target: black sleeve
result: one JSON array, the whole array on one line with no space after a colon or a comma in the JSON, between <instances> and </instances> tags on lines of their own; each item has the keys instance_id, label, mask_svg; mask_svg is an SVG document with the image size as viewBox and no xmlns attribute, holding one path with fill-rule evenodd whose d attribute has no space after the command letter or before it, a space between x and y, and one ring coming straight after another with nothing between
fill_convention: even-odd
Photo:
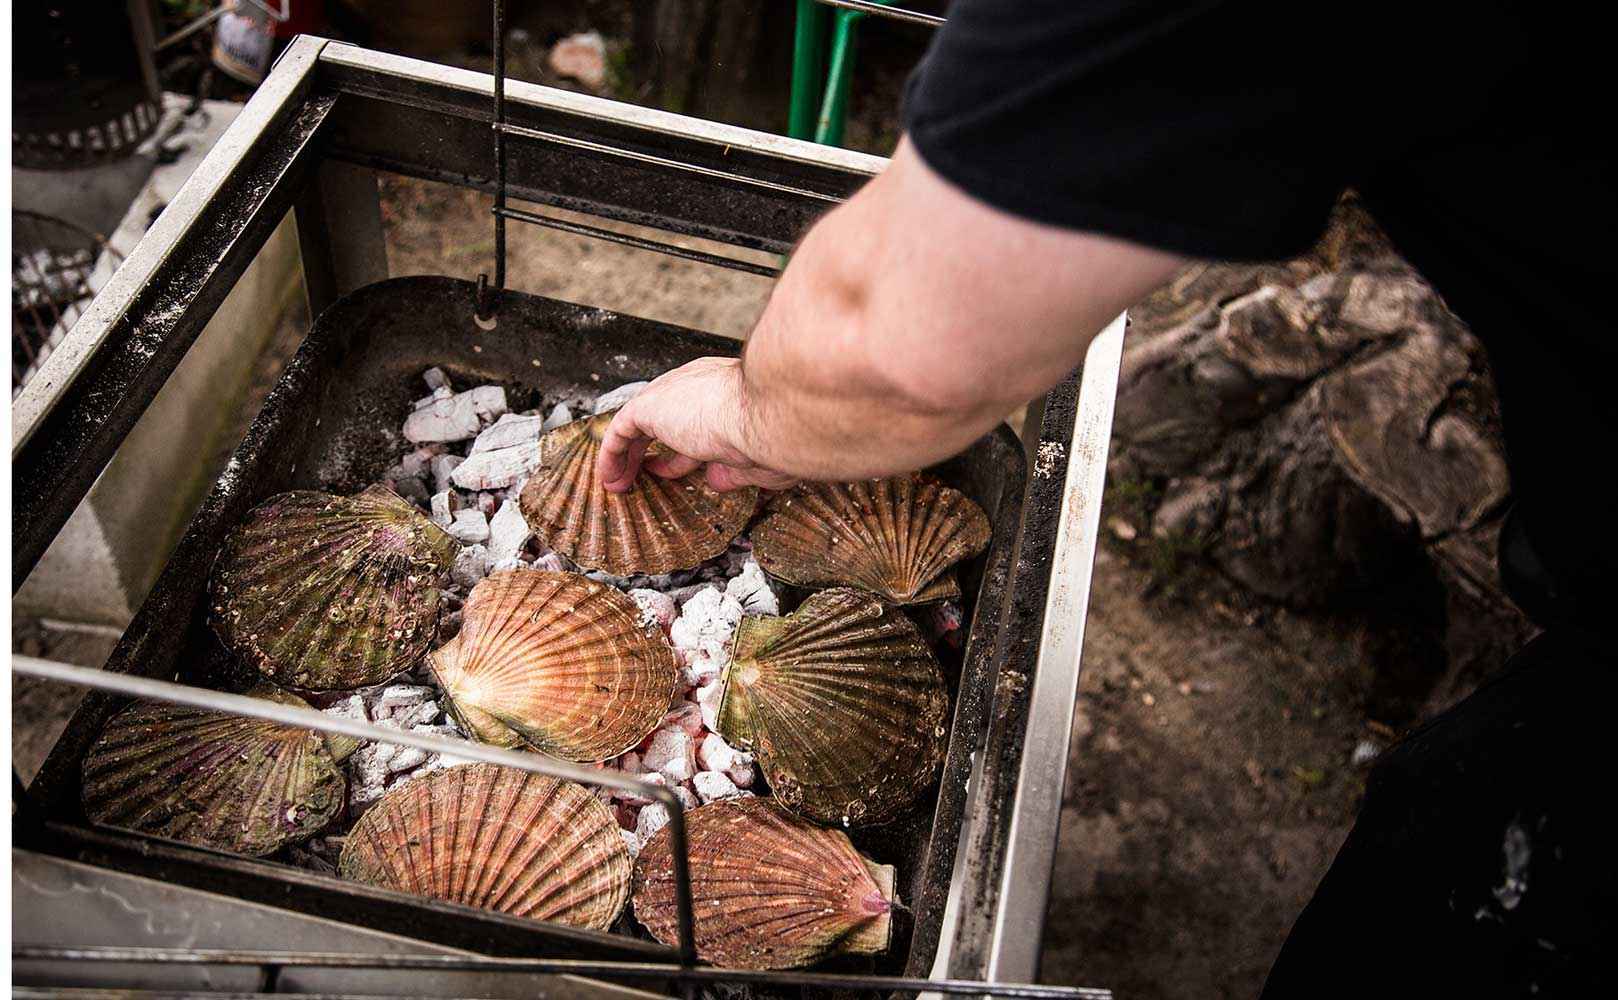
<instances>
[{"instance_id":1,"label":"black sleeve","mask_svg":"<svg viewBox=\"0 0 1618 1000\"><path fill-rule=\"evenodd\" d=\"M1291 256L1312 244L1365 147L1343 105L1344 79L1365 73L1354 32L1332 23L1312 34L1295 25L1299 9L1264 3L1165 3L1160 0L955 0L926 57L909 82L903 117L912 142L930 167L976 198L1024 218L1069 228L1096 231L1196 257L1254 259Z\"/></svg>"}]
</instances>

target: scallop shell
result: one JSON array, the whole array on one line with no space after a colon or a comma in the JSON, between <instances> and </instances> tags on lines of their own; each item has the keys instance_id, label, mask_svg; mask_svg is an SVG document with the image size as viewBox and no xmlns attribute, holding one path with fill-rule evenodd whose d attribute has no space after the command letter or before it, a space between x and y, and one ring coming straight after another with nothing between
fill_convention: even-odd
<instances>
[{"instance_id":1,"label":"scallop shell","mask_svg":"<svg viewBox=\"0 0 1618 1000\"><path fill-rule=\"evenodd\" d=\"M346 782L322 734L272 722L154 701L139 701L114 716L84 759L82 793L86 813L93 821L250 856L262 856L318 833L338 814L345 800ZM252 692L255 696L308 708L307 704L285 692L265 688Z\"/></svg>"},{"instance_id":2,"label":"scallop shell","mask_svg":"<svg viewBox=\"0 0 1618 1000\"><path fill-rule=\"evenodd\" d=\"M618 827L606 805L580 785L488 764L466 764L428 773L389 792L362 816L347 838L338 864L341 876L354 881L528 918L604 930L614 922L628 898L632 863Z\"/></svg>"},{"instance_id":3,"label":"scallop shell","mask_svg":"<svg viewBox=\"0 0 1618 1000\"><path fill-rule=\"evenodd\" d=\"M429 657L429 663L454 712L481 740L508 747L524 741L540 751L577 761L601 761L633 748L658 725L668 708L679 672L674 652L656 624L644 624L635 601L615 589L577 574L518 569L493 573L475 586L465 604L460 634Z\"/></svg>"},{"instance_id":4,"label":"scallop shell","mask_svg":"<svg viewBox=\"0 0 1618 1000\"><path fill-rule=\"evenodd\" d=\"M911 808L933 783L945 754L949 700L940 668L918 629L901 610L865 592L842 588L815 593L788 617L744 617L735 634L733 657L723 673L718 730L727 743L754 751L776 799L794 812L820 822L853 826L887 823Z\"/></svg>"},{"instance_id":5,"label":"scallop shell","mask_svg":"<svg viewBox=\"0 0 1618 1000\"><path fill-rule=\"evenodd\" d=\"M257 506L225 543L214 568L211 590L212 622L224 644L280 685L309 690L351 689L381 683L419 660L434 637L441 593L458 546L450 536L389 489L375 485L352 498L305 490L279 494Z\"/></svg>"},{"instance_id":6,"label":"scallop shell","mask_svg":"<svg viewBox=\"0 0 1618 1000\"><path fill-rule=\"evenodd\" d=\"M740 533L756 509L758 490L750 488L722 493L710 489L700 470L680 479L665 479L643 471L626 494L608 493L597 479L596 464L602 438L615 410L561 426L541 437L541 463L520 495L520 507L528 523L543 543L587 569L599 569L616 576L666 573L695 566L725 551L730 541Z\"/></svg>"},{"instance_id":7,"label":"scallop shell","mask_svg":"<svg viewBox=\"0 0 1618 1000\"><path fill-rule=\"evenodd\" d=\"M918 474L842 484L803 483L773 499L768 512L750 534L758 563L776 578L802 586L856 586L903 605L957 597L960 590L946 568L985 550L990 538L990 523L981 508L961 492Z\"/></svg>"},{"instance_id":8,"label":"scallop shell","mask_svg":"<svg viewBox=\"0 0 1618 1000\"><path fill-rule=\"evenodd\" d=\"M835 955L881 953L889 947L895 870L860 856L844 833L812 825L787 813L767 799L743 798L715 802L687 812L689 859L695 923L695 944L700 958L718 965L746 969L781 969L805 966ZM666 825L643 847L635 866L633 905L635 916L658 940L671 945L678 942L671 834Z\"/></svg>"}]
</instances>

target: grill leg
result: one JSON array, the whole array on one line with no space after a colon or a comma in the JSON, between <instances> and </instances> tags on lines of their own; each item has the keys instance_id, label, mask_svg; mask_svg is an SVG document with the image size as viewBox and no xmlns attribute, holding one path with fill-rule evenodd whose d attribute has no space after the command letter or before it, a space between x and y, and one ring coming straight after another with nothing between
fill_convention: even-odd
<instances>
[{"instance_id":1,"label":"grill leg","mask_svg":"<svg viewBox=\"0 0 1618 1000\"><path fill-rule=\"evenodd\" d=\"M323 163L298 198L295 209L300 251L311 319L317 316L337 298L364 285L385 279L388 275L376 174L373 170L328 160Z\"/></svg>"}]
</instances>

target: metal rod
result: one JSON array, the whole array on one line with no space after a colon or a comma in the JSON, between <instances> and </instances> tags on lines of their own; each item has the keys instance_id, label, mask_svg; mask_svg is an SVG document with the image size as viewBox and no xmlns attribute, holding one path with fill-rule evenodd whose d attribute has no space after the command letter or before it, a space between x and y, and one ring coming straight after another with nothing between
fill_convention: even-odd
<instances>
[{"instance_id":1,"label":"metal rod","mask_svg":"<svg viewBox=\"0 0 1618 1000\"><path fill-rule=\"evenodd\" d=\"M902 8L890 7L868 0L815 0L825 5L933 27L942 26L947 20L943 17Z\"/></svg>"},{"instance_id":2,"label":"metal rod","mask_svg":"<svg viewBox=\"0 0 1618 1000\"><path fill-rule=\"evenodd\" d=\"M493 211L503 217L578 235L597 238L623 245L767 277L776 277L781 273L779 268L759 264L626 234L611 230L527 211L496 206Z\"/></svg>"},{"instance_id":3,"label":"metal rod","mask_svg":"<svg viewBox=\"0 0 1618 1000\"><path fill-rule=\"evenodd\" d=\"M264 966L553 974L672 980L687 983L740 983L775 986L807 986L831 989L894 991L904 993L932 992L956 995L986 995L1022 1000L1111 1000L1112 991L1100 988L997 983L973 980L929 979L863 974L736 970L708 967L684 968L666 963L542 958L510 958L474 955L380 954L81 946L17 946L12 950L13 961L87 961L193 965Z\"/></svg>"},{"instance_id":4,"label":"metal rod","mask_svg":"<svg viewBox=\"0 0 1618 1000\"><path fill-rule=\"evenodd\" d=\"M503 0L493 2L493 130L496 183L494 207L495 273L492 291L483 276L479 277L475 314L479 321L490 320L498 308L498 303L506 284L506 217L503 213L507 202L507 160L503 127L505 120L505 9Z\"/></svg>"},{"instance_id":5,"label":"metal rod","mask_svg":"<svg viewBox=\"0 0 1618 1000\"><path fill-rule=\"evenodd\" d=\"M103 670L87 668L21 655L11 656L12 673L78 686L270 721L298 728L409 747L588 785L628 791L661 802L668 811L675 880L680 954L695 961L694 930L683 805L671 789L611 769L588 767L535 752L521 752L390 729L262 699Z\"/></svg>"},{"instance_id":6,"label":"metal rod","mask_svg":"<svg viewBox=\"0 0 1618 1000\"><path fill-rule=\"evenodd\" d=\"M500 132L555 144L702 176L723 181L832 204L841 204L842 197L747 176L640 152L507 123L497 123L495 127Z\"/></svg>"}]
</instances>

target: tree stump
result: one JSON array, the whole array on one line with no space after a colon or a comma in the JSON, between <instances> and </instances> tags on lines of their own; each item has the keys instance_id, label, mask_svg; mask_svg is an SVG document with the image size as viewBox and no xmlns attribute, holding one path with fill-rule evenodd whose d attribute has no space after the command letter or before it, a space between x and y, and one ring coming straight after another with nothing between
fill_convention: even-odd
<instances>
[{"instance_id":1,"label":"tree stump","mask_svg":"<svg viewBox=\"0 0 1618 1000\"><path fill-rule=\"evenodd\" d=\"M1481 346L1427 284L1402 260L1351 200L1341 207L1316 253L1283 266L1195 265L1132 312L1115 417L1112 482L1145 485L1136 492L1158 498L1139 527L1161 542L1190 539L1224 575L1267 599L1305 610L1358 609L1440 633L1448 648L1443 678L1430 693L1434 708L1500 661L1528 626L1501 591L1495 565L1496 538L1509 491L1493 388Z\"/></svg>"}]
</instances>

